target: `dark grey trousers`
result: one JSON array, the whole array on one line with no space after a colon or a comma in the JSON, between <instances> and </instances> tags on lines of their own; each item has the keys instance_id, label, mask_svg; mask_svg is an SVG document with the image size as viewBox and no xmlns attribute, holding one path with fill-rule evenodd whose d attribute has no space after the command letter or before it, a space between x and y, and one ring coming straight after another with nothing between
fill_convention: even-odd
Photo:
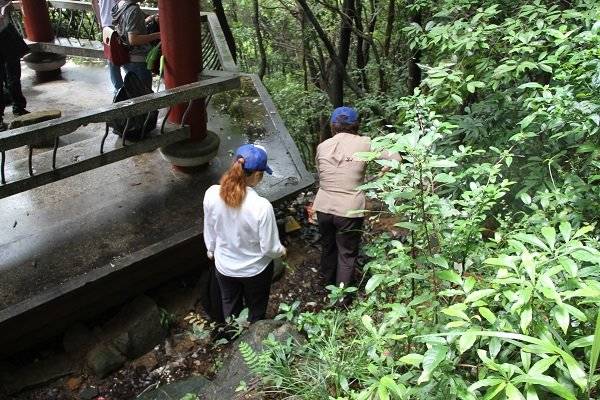
<instances>
[{"instance_id":1,"label":"dark grey trousers","mask_svg":"<svg viewBox=\"0 0 600 400\"><path fill-rule=\"evenodd\" d=\"M320 272L326 283L339 285L342 281L346 287L351 283L359 252L359 248L362 234L363 217L356 218L342 217L326 213L317 212L317 217L320 231L322 236L321 240L322 248Z\"/></svg>"},{"instance_id":2,"label":"dark grey trousers","mask_svg":"<svg viewBox=\"0 0 600 400\"><path fill-rule=\"evenodd\" d=\"M216 269L217 278L221 292L223 312L225 319L232 315L237 316L244 308L248 308L249 314L249 322L255 322L265 318L270 293L274 264L272 261L262 272L255 276L242 278L238 277L230 277L222 274Z\"/></svg>"}]
</instances>

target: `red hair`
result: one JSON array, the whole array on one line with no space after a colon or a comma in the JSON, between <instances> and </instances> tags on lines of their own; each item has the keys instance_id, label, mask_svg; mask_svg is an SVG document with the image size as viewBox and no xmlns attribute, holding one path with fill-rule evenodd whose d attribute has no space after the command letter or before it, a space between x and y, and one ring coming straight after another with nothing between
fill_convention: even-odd
<instances>
[{"instance_id":1,"label":"red hair","mask_svg":"<svg viewBox=\"0 0 600 400\"><path fill-rule=\"evenodd\" d=\"M227 206L234 208L239 208L244 200L246 194L247 180L247 174L243 168L244 158L238 158L229 169L222 177L220 181L220 196Z\"/></svg>"}]
</instances>

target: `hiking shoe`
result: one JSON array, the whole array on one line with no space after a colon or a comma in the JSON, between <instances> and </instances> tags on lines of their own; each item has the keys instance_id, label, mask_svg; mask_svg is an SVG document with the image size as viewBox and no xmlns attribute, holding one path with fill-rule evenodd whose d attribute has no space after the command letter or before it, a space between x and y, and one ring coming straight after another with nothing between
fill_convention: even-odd
<instances>
[{"instance_id":1,"label":"hiking shoe","mask_svg":"<svg viewBox=\"0 0 600 400\"><path fill-rule=\"evenodd\" d=\"M25 115L30 113L29 111L24 108L19 108L17 109L13 109L13 115L18 116L20 116Z\"/></svg>"}]
</instances>

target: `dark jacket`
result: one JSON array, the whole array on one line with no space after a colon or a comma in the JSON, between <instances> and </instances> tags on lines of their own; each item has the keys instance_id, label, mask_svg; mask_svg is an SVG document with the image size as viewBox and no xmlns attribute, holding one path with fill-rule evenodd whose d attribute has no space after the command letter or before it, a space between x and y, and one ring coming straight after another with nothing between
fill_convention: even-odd
<instances>
[{"instance_id":1,"label":"dark jacket","mask_svg":"<svg viewBox=\"0 0 600 400\"><path fill-rule=\"evenodd\" d=\"M23 39L14 26L10 22L7 27L0 32L0 58L5 59L17 58L19 59L30 51L28 46Z\"/></svg>"}]
</instances>

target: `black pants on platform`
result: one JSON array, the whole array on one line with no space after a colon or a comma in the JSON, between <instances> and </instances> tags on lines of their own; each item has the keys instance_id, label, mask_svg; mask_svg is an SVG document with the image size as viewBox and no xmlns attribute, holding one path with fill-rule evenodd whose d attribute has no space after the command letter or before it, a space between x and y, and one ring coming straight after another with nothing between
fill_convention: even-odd
<instances>
[{"instance_id":1,"label":"black pants on platform","mask_svg":"<svg viewBox=\"0 0 600 400\"><path fill-rule=\"evenodd\" d=\"M14 111L25 109L26 105L26 100L22 92L21 83L21 68L20 59L15 57L10 57L7 59L3 59L0 55L0 88L4 89L6 87L11 98ZM0 96L0 117L3 117L5 105L4 100L4 96Z\"/></svg>"},{"instance_id":2,"label":"black pants on platform","mask_svg":"<svg viewBox=\"0 0 600 400\"><path fill-rule=\"evenodd\" d=\"M321 264L320 271L326 283L330 284L334 283L338 285L343 282L346 287L351 283L358 256L360 243L362 234L363 218L361 217L357 218L343 217L321 212L317 212L317 216L320 232L322 236L321 241L322 245Z\"/></svg>"},{"instance_id":3,"label":"black pants on platform","mask_svg":"<svg viewBox=\"0 0 600 400\"><path fill-rule=\"evenodd\" d=\"M241 312L243 308L248 308L249 314L249 321L254 322L264 319L266 314L270 291L273 273L274 264L272 261L262 272L255 276L242 278L238 277L230 277L222 274L217 270L216 272L221 292L223 312L225 319L232 315L236 316Z\"/></svg>"}]
</instances>

